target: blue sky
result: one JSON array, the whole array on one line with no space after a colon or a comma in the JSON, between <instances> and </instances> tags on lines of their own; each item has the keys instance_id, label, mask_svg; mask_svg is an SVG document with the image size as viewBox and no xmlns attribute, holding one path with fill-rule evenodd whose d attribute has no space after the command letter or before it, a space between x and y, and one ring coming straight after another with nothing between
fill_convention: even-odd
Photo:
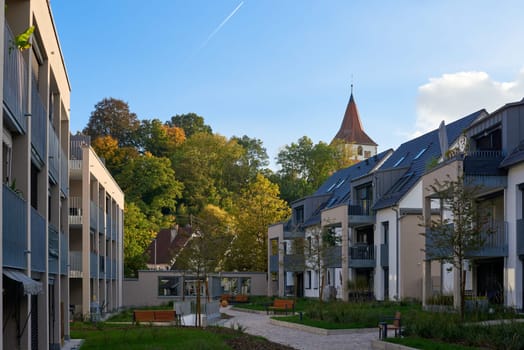
<instances>
[{"instance_id":1,"label":"blue sky","mask_svg":"<svg viewBox=\"0 0 524 350\"><path fill-rule=\"evenodd\" d=\"M351 80L354 84L354 94L365 130L379 145L379 150L394 148L411 137L438 126L441 120L451 121L482 108L491 111L505 103L524 98L524 26L521 15L524 11L524 1L443 0L437 1L240 0L139 0L86 1L54 0L51 4L72 88L71 103L71 131L81 130L86 124L95 104L105 97L119 98L127 102L140 119L167 119L176 114L194 112L202 116L214 131L228 137L245 135L261 139L273 160L281 147L307 135L315 142L331 140L338 130L349 97Z\"/></svg>"}]
</instances>

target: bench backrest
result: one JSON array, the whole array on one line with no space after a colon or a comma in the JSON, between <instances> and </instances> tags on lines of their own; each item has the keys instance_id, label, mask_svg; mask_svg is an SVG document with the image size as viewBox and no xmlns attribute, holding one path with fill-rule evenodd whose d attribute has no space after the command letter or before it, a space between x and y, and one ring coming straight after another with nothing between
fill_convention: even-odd
<instances>
[{"instance_id":1,"label":"bench backrest","mask_svg":"<svg viewBox=\"0 0 524 350\"><path fill-rule=\"evenodd\" d=\"M158 322L167 321L175 321L176 317L175 311L171 310L162 310L158 311L155 311L154 313L154 317L155 321L160 321Z\"/></svg>"},{"instance_id":2,"label":"bench backrest","mask_svg":"<svg viewBox=\"0 0 524 350\"><path fill-rule=\"evenodd\" d=\"M154 312L155 311L149 310L135 310L133 314L133 315L135 322L153 322L155 317Z\"/></svg>"},{"instance_id":3,"label":"bench backrest","mask_svg":"<svg viewBox=\"0 0 524 350\"><path fill-rule=\"evenodd\" d=\"M247 302L248 300L248 296L246 295L240 295L240 294L235 296L234 300L238 302Z\"/></svg>"},{"instance_id":4,"label":"bench backrest","mask_svg":"<svg viewBox=\"0 0 524 350\"><path fill-rule=\"evenodd\" d=\"M395 314L394 321L393 320L393 325L396 327L400 327L401 325L401 314L398 310Z\"/></svg>"},{"instance_id":5,"label":"bench backrest","mask_svg":"<svg viewBox=\"0 0 524 350\"><path fill-rule=\"evenodd\" d=\"M289 309L293 308L294 304L294 302L293 300L275 299L273 303L273 307L282 308L289 308Z\"/></svg>"}]
</instances>

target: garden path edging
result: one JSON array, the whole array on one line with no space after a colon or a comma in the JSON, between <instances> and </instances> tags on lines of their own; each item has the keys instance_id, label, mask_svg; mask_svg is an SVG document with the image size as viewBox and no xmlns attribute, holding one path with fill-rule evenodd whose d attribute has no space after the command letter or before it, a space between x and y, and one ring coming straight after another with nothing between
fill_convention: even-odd
<instances>
[{"instance_id":1,"label":"garden path edging","mask_svg":"<svg viewBox=\"0 0 524 350\"><path fill-rule=\"evenodd\" d=\"M277 320L270 318L268 323L275 325L294 329L303 331L314 334L323 335L341 335L346 334L367 333L376 329L377 328L371 328L349 329L326 329L315 327L294 323Z\"/></svg>"}]
</instances>

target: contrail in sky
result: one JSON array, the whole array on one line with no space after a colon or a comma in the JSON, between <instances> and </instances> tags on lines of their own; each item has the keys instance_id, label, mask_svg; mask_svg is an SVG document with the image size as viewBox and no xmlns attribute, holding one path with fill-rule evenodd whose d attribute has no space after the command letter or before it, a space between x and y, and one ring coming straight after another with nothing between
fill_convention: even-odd
<instances>
[{"instance_id":1,"label":"contrail in sky","mask_svg":"<svg viewBox=\"0 0 524 350\"><path fill-rule=\"evenodd\" d=\"M236 13L242 6L244 3L244 1L241 1L231 13L221 22L202 44L199 49L202 49L217 33Z\"/></svg>"}]
</instances>

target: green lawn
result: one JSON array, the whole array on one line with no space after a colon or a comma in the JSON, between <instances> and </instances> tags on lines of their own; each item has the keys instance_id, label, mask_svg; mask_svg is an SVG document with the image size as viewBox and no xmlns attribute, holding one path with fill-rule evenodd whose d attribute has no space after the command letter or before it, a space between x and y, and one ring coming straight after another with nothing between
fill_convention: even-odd
<instances>
[{"instance_id":1,"label":"green lawn","mask_svg":"<svg viewBox=\"0 0 524 350\"><path fill-rule=\"evenodd\" d=\"M186 327L174 327L128 326L111 325L103 323L95 325L88 323L76 323L71 324L71 338L86 340L80 350L104 349L121 350L136 350L189 349L209 350L234 349L254 349L258 348L277 349L287 348L278 344L271 343L264 338L252 336L239 331L221 327L209 327L205 329L201 329Z\"/></svg>"},{"instance_id":2,"label":"green lawn","mask_svg":"<svg viewBox=\"0 0 524 350\"><path fill-rule=\"evenodd\" d=\"M295 316L290 316L272 317L276 320L295 323L298 324L325 329L350 329L369 328L365 324L356 322L352 323L337 323L321 320L310 319L303 316L302 321L298 315L293 315ZM376 327L376 324L373 326Z\"/></svg>"},{"instance_id":3,"label":"green lawn","mask_svg":"<svg viewBox=\"0 0 524 350\"><path fill-rule=\"evenodd\" d=\"M418 349L431 350L477 350L481 348L465 346L454 344L445 343L438 341L432 340L416 337L408 337L406 338L388 338L387 341L392 343L399 344L411 347Z\"/></svg>"}]
</instances>

